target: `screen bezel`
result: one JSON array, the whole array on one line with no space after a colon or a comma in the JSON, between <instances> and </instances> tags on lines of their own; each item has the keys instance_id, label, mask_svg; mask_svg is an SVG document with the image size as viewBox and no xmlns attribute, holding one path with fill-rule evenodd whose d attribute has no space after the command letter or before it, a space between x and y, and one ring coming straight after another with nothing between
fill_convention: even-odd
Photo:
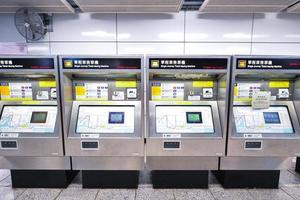
<instances>
[{"instance_id":1,"label":"screen bezel","mask_svg":"<svg viewBox=\"0 0 300 200\"><path fill-rule=\"evenodd\" d=\"M73 115L77 117L75 118L74 119L75 122L76 123L72 124L72 130L74 131L72 135L74 137L80 137L80 135L101 135L101 137L137 137L137 131L136 133L138 123L136 121L137 117L136 116L136 105L128 104L130 105L101 105L79 104L75 104L74 107L75 114ZM98 107L133 107L134 109L134 120L135 118L134 126L134 130L133 132L121 133L114 133L100 132L94 133L96 132L79 132L77 131L78 123L78 119L80 112L80 108L83 107L91 107L89 108ZM124 124L125 122L125 116L124 118ZM117 123L116 125L118 125Z\"/></svg>"},{"instance_id":2,"label":"screen bezel","mask_svg":"<svg viewBox=\"0 0 300 200\"><path fill-rule=\"evenodd\" d=\"M155 136L161 136L165 134L180 134L185 137L203 137L207 136L210 137L216 135L217 131L216 133L217 128L216 126L215 117L213 111L212 105L196 105L198 104L192 105L181 105L183 106L177 105L163 105L159 104L161 105L155 105L155 120L154 118L155 124ZM156 108L159 107L179 107L177 106L184 107L209 107L211 113L212 119L213 132L209 132L199 133L200 132L194 133L162 133L157 131L156 120ZM189 123L191 125L196 123ZM203 122L203 117L202 119L202 124Z\"/></svg>"},{"instance_id":3,"label":"screen bezel","mask_svg":"<svg viewBox=\"0 0 300 200\"><path fill-rule=\"evenodd\" d=\"M9 131L2 131L2 133L18 133L19 135L19 137L27 137L25 138L32 137L57 137L58 133L58 125L59 111L57 105L53 104L54 105L49 104L35 105L30 105L12 104L5 104L7 105L3 105L1 108L0 121L2 118L5 107L55 107L57 110L55 124L53 132L31 132ZM45 103L47 103L46 101Z\"/></svg>"},{"instance_id":4,"label":"screen bezel","mask_svg":"<svg viewBox=\"0 0 300 200\"><path fill-rule=\"evenodd\" d=\"M276 133L272 132L268 133L260 133L258 134L267 135L272 135L277 136L284 135L284 136L288 135L292 135L296 133L295 130L289 107L290 106L284 105L272 105L269 107L282 107L286 108L289 116L289 120L290 120L293 131L292 133ZM236 126L235 120L234 113L233 109L237 107L251 107L251 105L234 105L232 109L232 114L233 122L234 126L233 127L235 131L233 132L237 135L250 134L256 134L258 133L248 132L238 132Z\"/></svg>"}]
</instances>

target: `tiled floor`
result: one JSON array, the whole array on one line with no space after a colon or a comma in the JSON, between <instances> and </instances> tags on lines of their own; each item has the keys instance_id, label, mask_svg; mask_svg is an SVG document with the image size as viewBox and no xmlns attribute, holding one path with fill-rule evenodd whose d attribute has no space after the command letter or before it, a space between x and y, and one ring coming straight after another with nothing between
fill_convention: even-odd
<instances>
[{"instance_id":1,"label":"tiled floor","mask_svg":"<svg viewBox=\"0 0 300 200\"><path fill-rule=\"evenodd\" d=\"M281 172L280 185L280 189L269 190L267 189L223 189L212 175L210 177L210 184L209 189L153 189L149 182L149 177L147 173L142 175L141 182L144 183L140 185L138 189L126 190L128 189L82 189L81 184L80 176L76 177L67 189L12 189L11 187L10 174L8 170L0 170L0 200L10 200L14 199L21 200L136 200L214 200L300 200L300 174L296 173L293 169L290 170Z\"/></svg>"}]
</instances>

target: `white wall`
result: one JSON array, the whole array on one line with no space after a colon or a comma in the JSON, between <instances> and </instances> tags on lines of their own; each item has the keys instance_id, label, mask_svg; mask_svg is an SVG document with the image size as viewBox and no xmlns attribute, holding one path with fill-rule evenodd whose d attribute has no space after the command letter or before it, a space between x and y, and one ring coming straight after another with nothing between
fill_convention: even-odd
<instances>
[{"instance_id":1,"label":"white wall","mask_svg":"<svg viewBox=\"0 0 300 200\"><path fill-rule=\"evenodd\" d=\"M62 14L58 14L54 15L53 24L54 32L47 34L45 38L41 41L33 43L27 43L19 34L14 26L13 14L0 14L0 53L15 54L108 54L222 54L257 54L290 55L300 55L300 14L277 14L273 13L265 14L200 14L197 12L181 12L176 14L82 14L78 15Z\"/></svg>"}]
</instances>

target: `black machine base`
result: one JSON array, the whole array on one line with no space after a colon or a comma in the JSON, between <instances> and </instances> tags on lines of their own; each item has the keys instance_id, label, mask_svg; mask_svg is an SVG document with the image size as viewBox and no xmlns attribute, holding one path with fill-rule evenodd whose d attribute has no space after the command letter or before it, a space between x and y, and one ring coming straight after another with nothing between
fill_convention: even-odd
<instances>
[{"instance_id":1,"label":"black machine base","mask_svg":"<svg viewBox=\"0 0 300 200\"><path fill-rule=\"evenodd\" d=\"M138 187L139 179L139 171L123 171L101 170L83 170L82 173L82 187L85 188L136 188Z\"/></svg>"},{"instance_id":2,"label":"black machine base","mask_svg":"<svg viewBox=\"0 0 300 200\"><path fill-rule=\"evenodd\" d=\"M65 170L11 170L11 174L12 186L14 188L64 188L68 187L68 186L76 175L77 175L79 171Z\"/></svg>"},{"instance_id":3,"label":"black machine base","mask_svg":"<svg viewBox=\"0 0 300 200\"><path fill-rule=\"evenodd\" d=\"M297 157L295 171L299 173L300 173L300 157Z\"/></svg>"},{"instance_id":4,"label":"black machine base","mask_svg":"<svg viewBox=\"0 0 300 200\"><path fill-rule=\"evenodd\" d=\"M212 172L224 188L272 188L277 189L279 186L280 171L278 170L222 170L220 171L212 171Z\"/></svg>"},{"instance_id":5,"label":"black machine base","mask_svg":"<svg viewBox=\"0 0 300 200\"><path fill-rule=\"evenodd\" d=\"M173 170L169 171L157 170L153 170L155 171L151 171L151 176L153 187L154 188L208 188L208 176L209 172L205 170L200 171L198 170L194 170L190 171L186 170Z\"/></svg>"}]
</instances>

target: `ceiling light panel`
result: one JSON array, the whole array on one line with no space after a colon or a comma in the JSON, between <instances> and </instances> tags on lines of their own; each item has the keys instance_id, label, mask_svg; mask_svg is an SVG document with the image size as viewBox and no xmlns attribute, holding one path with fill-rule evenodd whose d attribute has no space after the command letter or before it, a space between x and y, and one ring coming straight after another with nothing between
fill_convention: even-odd
<instances>
[{"instance_id":1,"label":"ceiling light panel","mask_svg":"<svg viewBox=\"0 0 300 200\"><path fill-rule=\"evenodd\" d=\"M40 12L47 13L67 13L74 12L73 8L65 1L67 0L46 0L48 1L42 0L0 0L0 12L5 13L15 12L16 11L21 8L25 7L34 8Z\"/></svg>"},{"instance_id":2,"label":"ceiling light panel","mask_svg":"<svg viewBox=\"0 0 300 200\"><path fill-rule=\"evenodd\" d=\"M129 12L133 13L150 12L177 12L180 10L183 0L129 0L125 0L127 1L121 0L78 0L74 1L76 2L80 9L84 12Z\"/></svg>"},{"instance_id":3,"label":"ceiling light panel","mask_svg":"<svg viewBox=\"0 0 300 200\"><path fill-rule=\"evenodd\" d=\"M200 8L201 13L202 12L217 12L240 13L271 12L279 12L285 9L296 2L296 0L206 0Z\"/></svg>"},{"instance_id":4,"label":"ceiling light panel","mask_svg":"<svg viewBox=\"0 0 300 200\"><path fill-rule=\"evenodd\" d=\"M300 13L300 2L296 4L287 9L287 12L294 13Z\"/></svg>"}]
</instances>

